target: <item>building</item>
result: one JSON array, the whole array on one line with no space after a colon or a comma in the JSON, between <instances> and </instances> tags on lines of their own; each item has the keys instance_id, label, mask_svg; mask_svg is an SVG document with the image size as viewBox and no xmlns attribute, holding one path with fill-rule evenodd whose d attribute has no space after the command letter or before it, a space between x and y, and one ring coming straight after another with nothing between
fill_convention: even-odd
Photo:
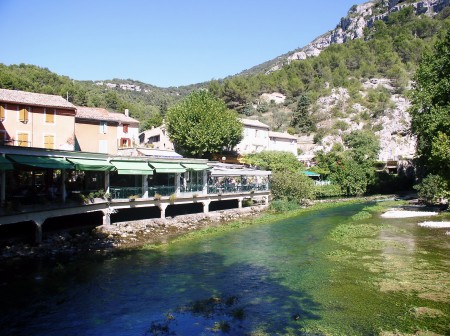
<instances>
[{"instance_id":1,"label":"building","mask_svg":"<svg viewBox=\"0 0 450 336\"><path fill-rule=\"evenodd\" d=\"M128 115L128 111L125 111L125 114L110 112L103 108L77 107L77 111L75 119L76 150L88 152L95 152L112 154L116 154L119 148L126 148L131 147L137 142L138 136L139 122Z\"/></svg>"},{"instance_id":2,"label":"building","mask_svg":"<svg viewBox=\"0 0 450 336\"><path fill-rule=\"evenodd\" d=\"M297 156L297 137L289 134L287 133L278 132L274 132L270 131L269 134L269 150L280 151L285 151L290 152Z\"/></svg>"},{"instance_id":3,"label":"building","mask_svg":"<svg viewBox=\"0 0 450 336\"><path fill-rule=\"evenodd\" d=\"M243 125L244 131L243 138L240 143L236 147L236 149L239 154L245 154L261 152L261 151L269 149L269 135L270 127L267 125L257 120L245 119L240 119Z\"/></svg>"},{"instance_id":4,"label":"building","mask_svg":"<svg viewBox=\"0 0 450 336\"><path fill-rule=\"evenodd\" d=\"M139 134L139 141L140 145L142 145L157 149L174 151L174 144L170 141L165 125L163 125L158 127L147 130Z\"/></svg>"},{"instance_id":5,"label":"building","mask_svg":"<svg viewBox=\"0 0 450 336\"><path fill-rule=\"evenodd\" d=\"M52 149L69 150L74 150L75 139L74 139L76 107L72 104L60 96L5 89L0 89L0 143L6 145Z\"/></svg>"}]
</instances>

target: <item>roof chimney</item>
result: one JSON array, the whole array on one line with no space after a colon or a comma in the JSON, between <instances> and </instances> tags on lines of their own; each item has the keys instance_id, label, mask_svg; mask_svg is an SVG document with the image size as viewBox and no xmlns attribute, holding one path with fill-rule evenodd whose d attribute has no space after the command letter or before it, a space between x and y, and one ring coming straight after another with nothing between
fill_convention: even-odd
<instances>
[{"instance_id":1,"label":"roof chimney","mask_svg":"<svg viewBox=\"0 0 450 336\"><path fill-rule=\"evenodd\" d=\"M128 118L129 116L129 109L125 109L125 114Z\"/></svg>"}]
</instances>

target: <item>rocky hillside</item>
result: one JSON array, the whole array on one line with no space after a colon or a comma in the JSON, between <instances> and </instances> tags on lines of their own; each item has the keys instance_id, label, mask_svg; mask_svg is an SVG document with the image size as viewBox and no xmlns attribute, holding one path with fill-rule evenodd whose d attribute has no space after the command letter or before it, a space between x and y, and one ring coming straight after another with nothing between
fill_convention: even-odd
<instances>
[{"instance_id":1,"label":"rocky hillside","mask_svg":"<svg viewBox=\"0 0 450 336\"><path fill-rule=\"evenodd\" d=\"M414 51L414 44L420 42L426 43L427 37L421 41L416 38L420 33L420 26L432 25L436 14L441 13L439 21L449 16L441 12L445 9L449 13L450 0L426 0L420 1L402 0L373 0L360 5L353 6L346 17L341 19L336 28L324 34L305 46L246 71L246 76L259 76L263 73L271 78L287 76L292 78L292 69L296 68L299 76L306 70L316 77L316 81L307 78L303 80L304 85L301 90L311 97L317 97L311 103L309 110L316 127L310 132L299 132L299 148L306 157L312 157L317 150L328 151L337 144L343 144L343 136L354 130L366 129L379 136L381 148L379 160L383 161L404 158L412 158L415 153L415 141L410 132L411 118L408 112L410 104L407 98L407 92L411 87L413 75L423 49L418 48ZM260 94L253 106L257 112L261 101L270 101L273 107L266 113L256 113L250 118L256 118L279 130L289 130L289 118L295 110L296 104L289 104L288 100L298 100L294 93L279 91L270 91ZM346 45L359 38L364 43L373 42L368 48L372 50L373 60L369 61L367 68L371 67L373 63L379 63L377 70L361 71L363 60L348 60L348 49L333 49L338 51L322 56L323 51L334 45ZM415 26L410 30L409 47L409 56L405 56L402 44L409 39L403 35L393 33L379 34L381 29L387 29L392 31L406 29L415 20ZM381 61L376 59L384 47L374 51L373 48L384 44L393 51ZM432 35L439 31L438 27L428 35L428 41L432 41ZM342 74L330 73L330 69L333 65ZM396 65L388 61L399 57ZM336 82L347 82L347 85L336 85ZM307 61L315 58L321 59L316 62ZM358 48L364 49L360 44Z\"/></svg>"},{"instance_id":2,"label":"rocky hillside","mask_svg":"<svg viewBox=\"0 0 450 336\"><path fill-rule=\"evenodd\" d=\"M441 11L446 7L450 5L450 0L424 0L420 1L400 0L373 0L359 5L354 5L349 11L347 16L341 19L336 28L328 32L317 38L305 46L269 61L244 71L242 74L249 74L261 72L269 73L281 69L284 65L288 64L293 60L302 60L311 57L317 56L325 49L333 44L340 44L352 40L364 37L364 32L366 28L371 28L374 24L377 21L386 19L390 14L397 12L406 7L412 7L416 15L422 15L433 16Z\"/></svg>"}]
</instances>

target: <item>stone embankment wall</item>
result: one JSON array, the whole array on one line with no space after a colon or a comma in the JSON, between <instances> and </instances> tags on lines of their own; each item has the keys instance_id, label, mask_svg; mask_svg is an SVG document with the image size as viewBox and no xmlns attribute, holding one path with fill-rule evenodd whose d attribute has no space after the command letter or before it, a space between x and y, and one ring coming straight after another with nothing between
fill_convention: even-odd
<instances>
[{"instance_id":1,"label":"stone embankment wall","mask_svg":"<svg viewBox=\"0 0 450 336\"><path fill-rule=\"evenodd\" d=\"M49 257L65 255L76 255L82 253L104 254L115 250L139 247L146 244L155 244L164 243L177 236L196 230L213 226L225 225L240 218L246 218L258 215L268 207L263 205L236 209L223 210L214 212L183 215L163 219L155 218L142 220L123 222L100 226L90 230L86 229L71 232L67 231L49 234L44 233L43 242L38 245L33 245L16 241L4 241L0 243L0 260L21 257Z\"/></svg>"}]
</instances>

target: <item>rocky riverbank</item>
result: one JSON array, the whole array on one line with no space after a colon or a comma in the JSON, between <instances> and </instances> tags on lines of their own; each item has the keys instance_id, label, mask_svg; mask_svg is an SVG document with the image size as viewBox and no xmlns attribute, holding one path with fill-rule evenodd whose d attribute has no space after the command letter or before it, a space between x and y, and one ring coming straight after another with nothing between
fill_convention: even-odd
<instances>
[{"instance_id":1,"label":"rocky riverbank","mask_svg":"<svg viewBox=\"0 0 450 336\"><path fill-rule=\"evenodd\" d=\"M245 218L256 216L267 208L266 206L256 206L237 209L232 209L213 212L206 214L202 213L185 215L163 219L158 218L121 222L73 232L63 232L44 234L43 242L39 246L13 241L0 242L0 260L21 257L50 257L60 255L75 255L81 253L90 253L101 254L121 249L134 248L147 244L157 244L164 243L177 236L196 230L213 226L225 225L240 218Z\"/></svg>"}]
</instances>

